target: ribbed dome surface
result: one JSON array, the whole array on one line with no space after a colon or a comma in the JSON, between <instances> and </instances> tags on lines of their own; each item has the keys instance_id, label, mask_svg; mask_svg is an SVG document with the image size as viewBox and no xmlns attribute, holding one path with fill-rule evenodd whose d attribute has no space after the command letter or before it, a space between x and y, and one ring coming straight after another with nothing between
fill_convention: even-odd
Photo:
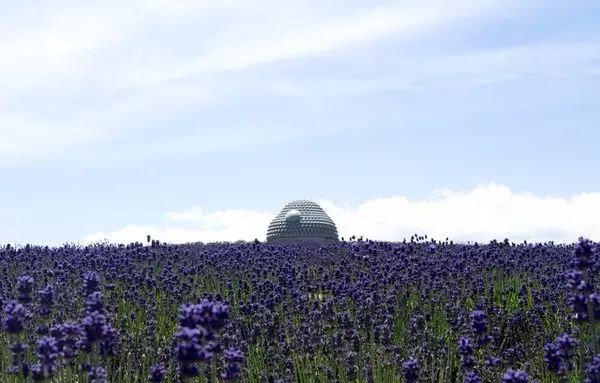
<instances>
[{"instance_id":1,"label":"ribbed dome surface","mask_svg":"<svg viewBox=\"0 0 600 383\"><path fill-rule=\"evenodd\" d=\"M267 233L267 242L274 242L305 241L329 242L338 240L338 236L337 229L333 221L317 203L306 200L298 200L288 203L274 219L270 224Z\"/></svg>"}]
</instances>

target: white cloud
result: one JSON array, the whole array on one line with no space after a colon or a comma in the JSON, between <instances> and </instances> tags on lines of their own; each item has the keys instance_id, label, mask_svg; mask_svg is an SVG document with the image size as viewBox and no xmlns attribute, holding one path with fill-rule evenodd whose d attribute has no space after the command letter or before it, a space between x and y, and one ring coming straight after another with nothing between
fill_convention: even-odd
<instances>
[{"instance_id":1,"label":"white cloud","mask_svg":"<svg viewBox=\"0 0 600 383\"><path fill-rule=\"evenodd\" d=\"M407 57L397 63L396 72L392 74L357 76L328 76L327 78L307 79L298 82L288 79L274 85L274 92L285 96L304 97L311 94L324 95L339 95L371 93L385 91L407 91L441 89L461 89L529 79L552 79L594 75L599 72L600 44L588 42L578 43L553 43L517 45L489 50L478 50L468 53L456 53L426 57Z\"/></svg>"},{"instance_id":2,"label":"white cloud","mask_svg":"<svg viewBox=\"0 0 600 383\"><path fill-rule=\"evenodd\" d=\"M183 109L190 111L209 100L241 92L244 86L254 89L255 84L233 81L238 86L229 88L231 72L242 72L257 65L327 53L333 54L392 36L400 40L425 35L440 28L504 8L513 3L475 0L461 0L450 3L442 0L385 2L367 7L349 7L345 1L292 0L284 2L269 0L236 1L139 0L131 2L107 1L96 3L72 3L68 1L40 5L33 18L27 6L17 3L7 6L0 18L0 131L3 141L0 147L0 162L18 158L47 158L71 152L72 147L85 148L111 140L116 141L131 134L132 130L147 129L147 121L165 114L180 117ZM214 132L201 131L202 135L218 137L223 127L214 127ZM297 133L282 129L281 135L295 137ZM182 85L174 79L193 78ZM167 124L159 128L164 132L172 127Z\"/></svg>"},{"instance_id":3,"label":"white cloud","mask_svg":"<svg viewBox=\"0 0 600 383\"><path fill-rule=\"evenodd\" d=\"M118 243L144 242L149 233L153 238L163 241L175 243L192 242L200 241L205 242L247 240L264 237L264 231L271 219L271 213L240 209L234 209L206 212L201 208L195 207L182 212L169 212L164 216L173 223L165 226L141 225L128 225L113 232L106 233L102 232L90 234L83 239L85 243L107 240Z\"/></svg>"},{"instance_id":4,"label":"white cloud","mask_svg":"<svg viewBox=\"0 0 600 383\"><path fill-rule=\"evenodd\" d=\"M136 84L159 83L191 75L209 75L215 72L241 70L256 65L348 48L390 36L412 37L438 29L442 26L496 10L508 8L512 1L500 5L496 2L476 0L460 0L452 2L438 0L373 3L370 7L348 7L345 1L324 2L311 0L291 1L254 0L250 1L136 1L127 3L113 1L91 4L42 5L37 11L40 16L32 19L27 12L16 12L17 24L0 27L0 53L5 59L0 61L0 78L3 83L3 93L13 81L24 87L39 86L40 82L70 79L77 73L79 80L98 81L119 89ZM161 37L151 34L158 29L163 31ZM155 38L152 44L146 40Z\"/></svg>"},{"instance_id":5,"label":"white cloud","mask_svg":"<svg viewBox=\"0 0 600 383\"><path fill-rule=\"evenodd\" d=\"M23 116L0 115L0 155L0 161L6 159L13 161L20 159L44 159L76 146L89 142L97 142L104 134L101 130L93 129L89 126L61 125L54 122L44 122L37 120L30 120Z\"/></svg>"},{"instance_id":6,"label":"white cloud","mask_svg":"<svg viewBox=\"0 0 600 383\"><path fill-rule=\"evenodd\" d=\"M600 212L600 193L583 193L566 198L539 196L528 193L517 193L504 186L490 185L463 192L444 191L424 200L412 201L402 196L376 199L365 202L356 207L343 207L327 201L322 202L322 206L328 210L339 226L340 232L350 234L354 233L377 239L396 240L418 233L439 239L449 238L461 241L484 241L508 238L514 240L572 242L582 235L600 239L600 223L596 218Z\"/></svg>"},{"instance_id":7,"label":"white cloud","mask_svg":"<svg viewBox=\"0 0 600 383\"><path fill-rule=\"evenodd\" d=\"M139 83L144 84L171 81L189 76L216 72L242 70L252 66L339 50L366 43L392 35L397 37L410 38L436 29L449 23L460 21L499 8L497 3L482 1L462 0L454 2L431 0L422 2L404 2L401 6L397 3L378 6L367 9L358 9L351 13L339 7L335 12L327 13L320 3L306 2L303 7L289 7L288 2L278 6L272 3L263 3L264 8L259 8L258 12L246 10L239 13L243 16L232 22L227 29L216 34L215 41L209 44L212 49L199 56L183 62L138 70L133 74ZM323 13L337 16L323 17ZM506 2L504 8L510 3Z\"/></svg>"},{"instance_id":8,"label":"white cloud","mask_svg":"<svg viewBox=\"0 0 600 383\"><path fill-rule=\"evenodd\" d=\"M109 142L115 137L136 134L142 135L151 123L184 110L210 105L214 99L220 97L219 82L192 84L174 82L162 84L152 92L126 93L117 96L108 104L90 108L82 108L58 119L21 110L0 112L0 162L18 159L48 159L84 147L78 157L85 159L95 156L105 161L126 161L127 157L156 156L170 156L186 153L219 153L263 146L329 134L349 128L343 124L329 124L325 130L322 126L294 128L292 123L273 126L264 123L214 128L189 122L191 129L180 134L141 141L130 140L124 145L110 147L111 155L103 156L96 150L90 150L89 146ZM451 55L434 59L405 59L398 68L402 75L369 75L365 77L336 77L305 79L301 82L290 79L273 81L272 85L251 82L252 89L269 88L274 93L290 97L322 97L393 90L407 90L469 87L529 78L551 79L557 76L583 76L595 74L600 56L600 45L594 43L560 44L529 44L488 51Z\"/></svg>"},{"instance_id":9,"label":"white cloud","mask_svg":"<svg viewBox=\"0 0 600 383\"><path fill-rule=\"evenodd\" d=\"M554 197L515 192L504 186L492 184L465 191L438 190L425 200L413 200L400 196L371 199L356 206L345 205L326 200L319 202L336 223L341 236L362 235L372 239L397 241L416 233L442 240L448 237L456 241L485 241L508 238L514 241L542 242L551 240L557 242L573 242L581 235L600 241L600 193L582 193L566 198ZM85 238L84 243L106 239L114 242L142 241L148 233L155 238L166 242L221 241L265 239L266 229L274 213L237 209L209 212L198 207L182 212L169 212L166 216L170 223L164 226L128 225L113 232L93 234Z\"/></svg>"},{"instance_id":10,"label":"white cloud","mask_svg":"<svg viewBox=\"0 0 600 383\"><path fill-rule=\"evenodd\" d=\"M559 43L529 44L463 53L450 49L423 57L410 50L400 56L395 51L381 52L373 60L387 61L402 56L396 67L382 70L372 63L361 74L339 72L331 68L316 71L320 76L295 76L287 71L257 75L250 71L256 67L289 60L328 57L344 58L385 39L392 39L400 51L403 42L417 39L425 48L447 31L509 14L514 15L534 5L513 1L458 0L388 1L373 2L366 6L349 6L346 1L292 0L225 0L217 1L165 0L107 1L93 3L54 2L39 6L34 17L17 3L11 4L0 20L0 164L23 159L47 159L68 155L81 159L100 162L114 158L122 161L141 155L218 152L302 139L325 133L320 126L310 133L299 132L290 124L271 128L266 121L243 121L243 127L217 123L200 126L194 113L203 108L210 114L216 110L211 106L244 97L248 104L266 94L313 98L401 89L452 88L517 80L527 77L552 77L598 74L599 44ZM143 140L130 139L141 132L160 133ZM172 121L182 130L164 139L173 128ZM238 111L234 107L226 112L232 115ZM345 127L343 123L327 125Z\"/></svg>"},{"instance_id":11,"label":"white cloud","mask_svg":"<svg viewBox=\"0 0 600 383\"><path fill-rule=\"evenodd\" d=\"M10 74L14 81L15 74L22 75L29 77L33 74L43 75L64 74L75 69L75 65L82 59L85 54L114 39L116 26L111 23L109 18L104 18L88 9L74 9L68 10L64 9L57 12L48 12L44 20L34 25L24 22L30 28L4 30L0 40L1 47L0 52L5 59L0 61L0 74ZM7 80L10 76L2 76L3 80Z\"/></svg>"}]
</instances>

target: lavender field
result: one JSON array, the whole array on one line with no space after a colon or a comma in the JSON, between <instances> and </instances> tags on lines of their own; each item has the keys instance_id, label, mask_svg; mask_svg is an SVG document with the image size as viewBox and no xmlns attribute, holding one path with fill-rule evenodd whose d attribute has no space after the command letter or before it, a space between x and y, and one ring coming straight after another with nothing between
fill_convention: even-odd
<instances>
[{"instance_id":1,"label":"lavender field","mask_svg":"<svg viewBox=\"0 0 600 383\"><path fill-rule=\"evenodd\" d=\"M311 244L270 245L265 243L168 245L153 241L150 246L140 244L49 247L3 247L0 251L2 321L0 365L2 382L221 382L225 381L266 382L600 382L600 354L599 345L600 296L594 291L595 276L600 266L594 243L582 239L575 245L494 243L482 244L454 244L416 236L400 244L358 239L325 245Z\"/></svg>"}]
</instances>

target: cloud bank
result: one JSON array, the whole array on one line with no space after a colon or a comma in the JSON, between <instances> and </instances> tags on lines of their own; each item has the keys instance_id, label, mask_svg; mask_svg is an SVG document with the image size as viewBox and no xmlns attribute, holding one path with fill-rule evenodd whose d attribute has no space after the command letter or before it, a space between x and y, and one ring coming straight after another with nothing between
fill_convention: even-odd
<instances>
[{"instance_id":1,"label":"cloud bank","mask_svg":"<svg viewBox=\"0 0 600 383\"><path fill-rule=\"evenodd\" d=\"M352 235L363 235L368 238L379 240L400 241L416 233L440 240L447 238L460 242L473 241L486 242L492 239L535 242L553 241L567 243L575 241L579 236L585 236L596 240L600 239L600 193L583 193L564 198L516 192L505 186L491 184L464 191L437 190L424 200L411 200L403 196L382 197L369 200L354 206L342 204L327 200L318 201L336 223L340 235L347 238ZM267 225L277 212L232 209L208 212L200 208L192 208L186 211L166 213L166 225L128 225L110 232L100 232L88 235L83 241L87 243L105 240L122 243L145 240L147 234L162 241L175 243L200 241L205 242L265 239Z\"/></svg>"}]
</instances>

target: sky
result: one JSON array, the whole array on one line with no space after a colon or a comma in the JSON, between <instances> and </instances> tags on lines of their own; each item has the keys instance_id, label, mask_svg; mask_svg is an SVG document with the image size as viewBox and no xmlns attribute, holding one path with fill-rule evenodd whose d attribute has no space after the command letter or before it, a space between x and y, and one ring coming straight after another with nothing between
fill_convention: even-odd
<instances>
[{"instance_id":1,"label":"sky","mask_svg":"<svg viewBox=\"0 0 600 383\"><path fill-rule=\"evenodd\" d=\"M600 2L593 0L566 1L550 0L409 0L405 1L311 0L252 0L0 1L0 243L57 245L72 243L144 241L147 233L164 242L264 240L268 223L288 201L303 198L318 201L335 221L341 236L359 235L382 240L401 240L415 233L461 241L514 240L572 242L582 235L600 241L600 101Z\"/></svg>"}]
</instances>

